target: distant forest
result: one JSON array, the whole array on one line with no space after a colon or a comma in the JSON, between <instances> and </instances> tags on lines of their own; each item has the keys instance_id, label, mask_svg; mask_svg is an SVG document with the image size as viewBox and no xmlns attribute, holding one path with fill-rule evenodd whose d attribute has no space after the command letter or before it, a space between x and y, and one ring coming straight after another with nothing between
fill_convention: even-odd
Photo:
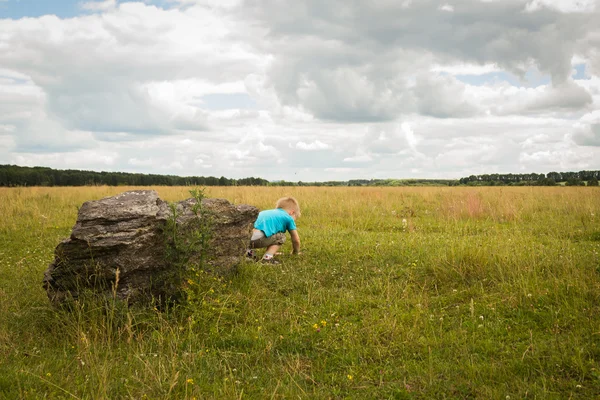
<instances>
[{"instance_id":1,"label":"distant forest","mask_svg":"<svg viewBox=\"0 0 600 400\"><path fill-rule=\"evenodd\" d=\"M600 177L600 171L581 171L577 172L550 172L546 174L538 174L534 173L524 174L494 174L472 175L468 177L462 178L458 181L460 185L481 186L509 185L514 186L553 186L557 185L576 186L599 186L598 180Z\"/></svg>"},{"instance_id":2,"label":"distant forest","mask_svg":"<svg viewBox=\"0 0 600 400\"><path fill-rule=\"evenodd\" d=\"M62 170L43 167L25 167L13 165L0 165L0 187L31 186L92 186L96 185L121 186L418 186L431 185L440 186L457 185L458 181L450 180L406 179L407 180L381 179L340 181L314 182L269 181L261 178L250 177L241 179L230 179L222 176L218 177L190 176L186 177L167 175L115 172L100 172L80 170Z\"/></svg>"},{"instance_id":3,"label":"distant forest","mask_svg":"<svg viewBox=\"0 0 600 400\"><path fill-rule=\"evenodd\" d=\"M80 170L62 170L43 167L25 167L13 165L0 165L0 186L4 187L27 186L99 186L103 185L114 186L452 186L465 185L469 186L526 185L551 186L555 185L584 186L598 186L599 171L561 172L551 172L547 174L494 174L474 175L456 180L432 179L360 179L345 181L310 182L270 181L260 178L251 177L240 179L231 179L224 177L212 177L194 176L184 177L167 175L115 172L100 172Z\"/></svg>"}]
</instances>

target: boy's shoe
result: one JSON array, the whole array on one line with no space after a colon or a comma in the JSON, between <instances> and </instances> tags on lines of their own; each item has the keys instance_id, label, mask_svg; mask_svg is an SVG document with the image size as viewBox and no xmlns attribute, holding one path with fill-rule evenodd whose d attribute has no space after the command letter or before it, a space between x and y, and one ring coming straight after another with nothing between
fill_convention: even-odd
<instances>
[{"instance_id":1,"label":"boy's shoe","mask_svg":"<svg viewBox=\"0 0 600 400\"><path fill-rule=\"evenodd\" d=\"M250 249L246 251L246 258L250 260L257 261L258 261L258 257L255 254L254 250Z\"/></svg>"}]
</instances>

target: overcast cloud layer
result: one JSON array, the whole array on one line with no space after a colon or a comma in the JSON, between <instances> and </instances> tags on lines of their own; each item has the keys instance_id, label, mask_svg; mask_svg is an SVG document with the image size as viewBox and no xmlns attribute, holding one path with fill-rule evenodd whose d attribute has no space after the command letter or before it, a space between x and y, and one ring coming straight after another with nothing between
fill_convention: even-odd
<instances>
[{"instance_id":1,"label":"overcast cloud layer","mask_svg":"<svg viewBox=\"0 0 600 400\"><path fill-rule=\"evenodd\" d=\"M24 12L17 0L0 1L0 164L183 175L225 176L231 178L258 176L271 180L318 181L363 178L457 178L474 174L596 170L600 167L600 0L369 0L235 0L107 1L73 2L70 9L56 9L51 15L32 6Z\"/></svg>"}]
</instances>

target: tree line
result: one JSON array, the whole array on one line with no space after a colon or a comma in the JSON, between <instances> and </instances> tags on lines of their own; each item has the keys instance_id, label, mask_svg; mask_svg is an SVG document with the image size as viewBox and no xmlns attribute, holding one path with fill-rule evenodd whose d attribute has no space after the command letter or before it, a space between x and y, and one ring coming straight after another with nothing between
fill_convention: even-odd
<instances>
[{"instance_id":1,"label":"tree line","mask_svg":"<svg viewBox=\"0 0 600 400\"><path fill-rule=\"evenodd\" d=\"M23 186L99 186L103 185L112 186L390 186L457 185L458 181L450 180L407 179L403 180L391 179L361 179L346 181L304 182L300 181L296 182L283 180L273 181L255 177L251 177L239 179L230 179L223 176L219 177L190 176L184 177L172 175L165 175L118 172L101 172L70 169L66 170L54 169L46 167L27 167L12 165L0 165L0 186L6 187Z\"/></svg>"},{"instance_id":2,"label":"tree line","mask_svg":"<svg viewBox=\"0 0 600 400\"><path fill-rule=\"evenodd\" d=\"M473 175L459 179L459 184L463 185L478 186L511 185L520 186L553 186L561 184L569 186L599 186L598 181L600 177L600 171L589 171L585 170L577 172L550 172L546 174L529 173L521 174L491 174Z\"/></svg>"},{"instance_id":3,"label":"tree line","mask_svg":"<svg viewBox=\"0 0 600 400\"><path fill-rule=\"evenodd\" d=\"M239 179L230 179L223 176L219 177L190 176L184 177L172 175L165 175L118 172L101 172L70 169L66 170L54 169L46 167L27 167L12 165L0 165L0 187L29 186L99 186L103 185L112 186L396 186L455 186L459 185L478 186L511 185L531 185L550 186L562 184L573 186L585 185L592 186L598 186L600 171L562 172L551 172L547 174L530 173L526 174L490 174L474 175L456 180L434 179L357 179L345 181L336 181L316 182L270 181L256 177L251 177Z\"/></svg>"},{"instance_id":4,"label":"tree line","mask_svg":"<svg viewBox=\"0 0 600 400\"><path fill-rule=\"evenodd\" d=\"M25 167L13 165L0 165L0 186L8 187L15 186L92 186L96 185L119 186L230 186L234 185L263 186L270 183L265 179L252 177L235 180L222 177L218 178L211 176L207 177L199 176L179 177L181 176L151 174L116 172L102 172L79 170L62 170L43 167Z\"/></svg>"}]
</instances>

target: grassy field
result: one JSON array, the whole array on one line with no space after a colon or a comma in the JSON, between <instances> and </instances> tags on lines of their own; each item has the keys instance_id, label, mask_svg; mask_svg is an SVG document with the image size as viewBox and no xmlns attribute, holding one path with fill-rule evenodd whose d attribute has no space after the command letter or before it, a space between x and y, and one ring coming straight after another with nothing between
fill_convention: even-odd
<instances>
[{"instance_id":1,"label":"grassy field","mask_svg":"<svg viewBox=\"0 0 600 400\"><path fill-rule=\"evenodd\" d=\"M361 399L446 398L515 399L600 399L600 190L582 187L446 188L207 188L206 195L270 209L278 196L293 195L302 203L302 217L297 221L304 252L301 256L284 255L280 266L245 263L236 277L229 282L199 276L192 304L166 312L82 307L68 313L52 309L41 284L43 272L52 260L54 247L71 232L80 205L85 201L112 195L131 188L90 187L82 188L0 188L0 398L15 399L254 399ZM190 197L187 188L157 187L160 196L169 202Z\"/></svg>"}]
</instances>

